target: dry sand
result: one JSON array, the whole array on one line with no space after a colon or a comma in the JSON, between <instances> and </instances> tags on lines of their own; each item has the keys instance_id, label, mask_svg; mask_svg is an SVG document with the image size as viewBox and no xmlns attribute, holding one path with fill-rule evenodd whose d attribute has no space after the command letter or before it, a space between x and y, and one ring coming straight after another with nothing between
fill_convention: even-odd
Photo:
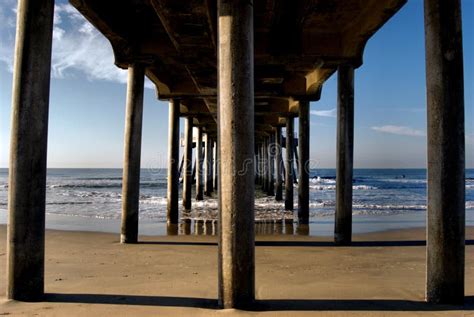
<instances>
[{"instance_id":1,"label":"dry sand","mask_svg":"<svg viewBox=\"0 0 474 317\"><path fill-rule=\"evenodd\" d=\"M5 264L0 265L0 315L57 316L252 316L419 316L474 316L474 228L467 228L466 267L466 303L465 307L431 306L423 302L425 277L424 229L401 230L359 235L355 236L356 243L351 247L334 247L328 238L293 236L259 236L256 250L256 295L258 300L254 311L217 310L217 252L216 237L200 236L141 237L143 243L136 245L120 245L115 234L56 231L47 231L45 286L47 294L45 301L37 303L24 303L5 300ZM6 226L0 226L0 263L6 263Z\"/></svg>"}]
</instances>

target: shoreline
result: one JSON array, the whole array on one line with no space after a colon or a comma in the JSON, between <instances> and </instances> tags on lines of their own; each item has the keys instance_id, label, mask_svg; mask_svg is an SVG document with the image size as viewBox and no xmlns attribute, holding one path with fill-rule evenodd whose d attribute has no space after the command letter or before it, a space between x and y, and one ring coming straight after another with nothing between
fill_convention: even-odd
<instances>
[{"instance_id":1,"label":"shoreline","mask_svg":"<svg viewBox=\"0 0 474 317\"><path fill-rule=\"evenodd\" d=\"M389 230L398 230L408 228L424 228L426 223L425 212L414 212L389 215L380 215L372 216L358 215L353 217L353 233L358 234L382 232ZM120 231L120 219L106 219L54 214L46 214L46 229L73 231L113 233L118 234ZM312 218L309 228L309 232L305 229L305 235L327 237L332 237L334 230L334 218L325 216L321 217ZM158 220L154 221L150 219L141 219L139 226L139 234L145 236L163 236L168 234L166 223ZM179 234L202 234L213 235L217 234L217 222L193 222L185 229L182 224L177 230ZM256 232L257 235L274 234L298 234L298 232L296 224L290 225L268 222L263 225L258 225ZM466 214L466 227L474 226L474 212L468 211ZM0 209L0 225L7 225L7 212Z\"/></svg>"}]
</instances>

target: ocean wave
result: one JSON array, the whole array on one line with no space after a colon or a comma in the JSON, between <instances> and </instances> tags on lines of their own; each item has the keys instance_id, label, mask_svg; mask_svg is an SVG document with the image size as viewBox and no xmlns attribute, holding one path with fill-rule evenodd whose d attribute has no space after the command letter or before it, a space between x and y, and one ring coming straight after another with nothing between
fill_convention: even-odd
<instances>
[{"instance_id":1,"label":"ocean wave","mask_svg":"<svg viewBox=\"0 0 474 317\"><path fill-rule=\"evenodd\" d=\"M53 189L84 188L98 189L101 188L122 188L122 182L94 183L84 182L86 183L71 183L57 184L53 184L47 185L47 189ZM166 188L168 184L164 183L147 182L149 183L140 183L140 188Z\"/></svg>"},{"instance_id":2,"label":"ocean wave","mask_svg":"<svg viewBox=\"0 0 474 317\"><path fill-rule=\"evenodd\" d=\"M427 183L427 180L425 179L416 179L398 178L390 178L386 179L379 179L380 181L391 182L401 183L414 184L423 184Z\"/></svg>"},{"instance_id":3,"label":"ocean wave","mask_svg":"<svg viewBox=\"0 0 474 317\"><path fill-rule=\"evenodd\" d=\"M91 197L95 197L112 198L121 197L121 194L117 192L110 192L90 191L85 191L70 190L59 193L59 195L64 196L81 197L79 198Z\"/></svg>"},{"instance_id":4,"label":"ocean wave","mask_svg":"<svg viewBox=\"0 0 474 317\"><path fill-rule=\"evenodd\" d=\"M88 201L66 201L64 202L47 202L46 205L90 205L95 203L96 202Z\"/></svg>"},{"instance_id":5,"label":"ocean wave","mask_svg":"<svg viewBox=\"0 0 474 317\"><path fill-rule=\"evenodd\" d=\"M86 177L82 178L76 178L74 179L81 180L90 180L94 181L103 180L122 180L122 177L90 177Z\"/></svg>"},{"instance_id":6,"label":"ocean wave","mask_svg":"<svg viewBox=\"0 0 474 317\"><path fill-rule=\"evenodd\" d=\"M336 184L336 179L331 177L332 178L322 178L319 176L318 176L310 179L310 183L315 184Z\"/></svg>"},{"instance_id":7,"label":"ocean wave","mask_svg":"<svg viewBox=\"0 0 474 317\"><path fill-rule=\"evenodd\" d=\"M80 199L84 198L95 199L105 199L107 203L114 202L120 202L122 197L121 192L99 191L86 191L69 190L57 194L60 196L80 198ZM154 196L145 194L141 194L139 198L140 203L158 205L167 205L167 198L165 197ZM95 203L100 203L97 200ZM105 201L100 201L102 203Z\"/></svg>"},{"instance_id":8,"label":"ocean wave","mask_svg":"<svg viewBox=\"0 0 474 317\"><path fill-rule=\"evenodd\" d=\"M53 215L78 217L80 218L105 219L109 220L111 219L115 219L117 220L121 218L121 214L118 212L104 212L100 214L99 213L95 213L87 212L89 213L70 212L60 211L54 210L56 211L48 211L47 210L46 215Z\"/></svg>"},{"instance_id":9,"label":"ocean wave","mask_svg":"<svg viewBox=\"0 0 474 317\"><path fill-rule=\"evenodd\" d=\"M422 210L426 210L426 206L424 205L401 205L389 204L385 205L375 204L353 204L353 208L356 209L360 209L381 210L411 210L415 211Z\"/></svg>"},{"instance_id":10,"label":"ocean wave","mask_svg":"<svg viewBox=\"0 0 474 317\"><path fill-rule=\"evenodd\" d=\"M140 203L142 204L146 204L157 205L166 206L167 204L167 199L166 197L150 196L145 195L141 195L140 198Z\"/></svg>"},{"instance_id":11,"label":"ocean wave","mask_svg":"<svg viewBox=\"0 0 474 317\"><path fill-rule=\"evenodd\" d=\"M310 200L309 207L312 208L317 208L330 207L334 207L336 204L335 200L323 200L317 199L319 200Z\"/></svg>"},{"instance_id":12,"label":"ocean wave","mask_svg":"<svg viewBox=\"0 0 474 317\"><path fill-rule=\"evenodd\" d=\"M192 204L193 208L204 209L208 208L211 209L217 209L218 207L218 203L217 199L204 199L206 200L198 201L193 201Z\"/></svg>"},{"instance_id":13,"label":"ocean wave","mask_svg":"<svg viewBox=\"0 0 474 317\"><path fill-rule=\"evenodd\" d=\"M321 191L326 190L336 190L336 185L309 185L310 189L315 190ZM379 188L375 186L365 185L353 185L353 190L375 190Z\"/></svg>"}]
</instances>

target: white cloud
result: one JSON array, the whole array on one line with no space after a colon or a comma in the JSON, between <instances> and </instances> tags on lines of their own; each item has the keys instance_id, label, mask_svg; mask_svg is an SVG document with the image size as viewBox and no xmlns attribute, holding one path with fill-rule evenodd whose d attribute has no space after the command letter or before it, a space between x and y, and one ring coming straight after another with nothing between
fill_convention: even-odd
<instances>
[{"instance_id":1,"label":"white cloud","mask_svg":"<svg viewBox=\"0 0 474 317\"><path fill-rule=\"evenodd\" d=\"M55 16L53 34L52 73L53 78L62 78L73 77L80 73L84 74L90 81L101 80L123 83L127 83L127 72L115 66L113 52L109 41L99 32L73 7L69 4L60 4L55 6ZM0 50L0 63L6 64L8 70L12 73L13 67L14 39L15 35L15 11L16 1L2 0L0 7ZM151 82L147 81L145 86L152 88ZM7 20L7 24L2 22Z\"/></svg>"},{"instance_id":2,"label":"white cloud","mask_svg":"<svg viewBox=\"0 0 474 317\"><path fill-rule=\"evenodd\" d=\"M311 114L316 116L325 117L334 117L334 119L337 115L337 109L335 108L327 110L314 110L310 111Z\"/></svg>"},{"instance_id":3,"label":"white cloud","mask_svg":"<svg viewBox=\"0 0 474 317\"><path fill-rule=\"evenodd\" d=\"M393 134L397 135L414 136L419 137L426 136L426 133L423 131L404 126L389 125L386 125L382 126L374 126L370 128L373 130L379 132Z\"/></svg>"}]
</instances>

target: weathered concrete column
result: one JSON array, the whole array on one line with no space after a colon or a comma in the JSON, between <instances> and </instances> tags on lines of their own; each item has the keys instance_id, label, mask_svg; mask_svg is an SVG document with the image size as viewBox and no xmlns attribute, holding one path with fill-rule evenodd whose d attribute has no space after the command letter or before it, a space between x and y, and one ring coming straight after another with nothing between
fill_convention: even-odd
<instances>
[{"instance_id":1,"label":"weathered concrete column","mask_svg":"<svg viewBox=\"0 0 474 317\"><path fill-rule=\"evenodd\" d=\"M196 196L196 200L203 200L204 187L203 186L203 160L202 145L203 137L202 127L198 127L198 132L196 144Z\"/></svg>"},{"instance_id":2,"label":"weathered concrete column","mask_svg":"<svg viewBox=\"0 0 474 317\"><path fill-rule=\"evenodd\" d=\"M212 146L213 142L209 134L206 134L205 150L204 163L204 193L207 197L212 195L213 188L212 177L213 171L212 173L213 167L212 150Z\"/></svg>"},{"instance_id":3,"label":"weathered concrete column","mask_svg":"<svg viewBox=\"0 0 474 317\"><path fill-rule=\"evenodd\" d=\"M280 201L283 200L282 190L283 186L282 177L282 157L281 134L281 127L277 127L276 129L275 136L275 168L275 197L276 201Z\"/></svg>"},{"instance_id":4,"label":"weathered concrete column","mask_svg":"<svg viewBox=\"0 0 474 317\"><path fill-rule=\"evenodd\" d=\"M255 297L254 200L254 73L253 20L253 1L229 0L218 0L218 24L219 44L218 49L219 71L219 124L220 160L219 215L219 305L225 308L235 308L244 307L252 303Z\"/></svg>"},{"instance_id":5,"label":"weathered concrete column","mask_svg":"<svg viewBox=\"0 0 474 317\"><path fill-rule=\"evenodd\" d=\"M354 124L354 68L349 65L343 65L338 67L338 79L337 142L336 169L336 199L335 222L335 243L339 245L349 245L351 242L352 228L352 191L353 169L353 146Z\"/></svg>"},{"instance_id":6,"label":"weathered concrete column","mask_svg":"<svg viewBox=\"0 0 474 317\"><path fill-rule=\"evenodd\" d=\"M286 120L286 164L285 187L285 210L293 210L294 197L293 190L294 184L293 165L294 133L294 117L287 117Z\"/></svg>"},{"instance_id":7,"label":"weathered concrete column","mask_svg":"<svg viewBox=\"0 0 474 317\"><path fill-rule=\"evenodd\" d=\"M179 174L178 170L179 158L179 124L180 100L174 99L169 102L169 122L168 145L168 164L167 179L168 183L167 192L167 220L168 224L178 224L179 212L178 200L179 190Z\"/></svg>"},{"instance_id":8,"label":"weathered concrete column","mask_svg":"<svg viewBox=\"0 0 474 317\"><path fill-rule=\"evenodd\" d=\"M141 146L142 132L143 102L145 66L139 64L131 64L128 69L128 77L127 98L125 124L125 137L124 160L122 187L122 213L121 236L121 243L136 243L138 239L139 199L140 175Z\"/></svg>"},{"instance_id":9,"label":"weathered concrete column","mask_svg":"<svg viewBox=\"0 0 474 317\"><path fill-rule=\"evenodd\" d=\"M309 111L310 105L308 101L299 101L299 137L298 142L299 160L298 203L299 207L298 212L298 220L299 224L309 224L309 190L310 156L310 132Z\"/></svg>"},{"instance_id":10,"label":"weathered concrete column","mask_svg":"<svg viewBox=\"0 0 474 317\"><path fill-rule=\"evenodd\" d=\"M12 113L9 174L8 207L7 270L7 298L16 300L33 301L41 299L44 294L45 209L47 146L51 56L54 0L44 0L32 1L20 0L18 4L17 25L12 101Z\"/></svg>"},{"instance_id":11,"label":"weathered concrete column","mask_svg":"<svg viewBox=\"0 0 474 317\"><path fill-rule=\"evenodd\" d=\"M267 193L270 197L274 195L274 183L275 179L274 178L274 167L275 155L274 157L275 151L275 147L274 136L273 134L269 137L268 154L268 180Z\"/></svg>"},{"instance_id":12,"label":"weathered concrete column","mask_svg":"<svg viewBox=\"0 0 474 317\"><path fill-rule=\"evenodd\" d=\"M465 162L463 60L461 10L460 0L445 1L435 0L425 0L426 71L428 115L428 171L427 232L427 274L426 297L427 302L450 304L462 304L464 300L465 240Z\"/></svg>"},{"instance_id":13,"label":"weathered concrete column","mask_svg":"<svg viewBox=\"0 0 474 317\"><path fill-rule=\"evenodd\" d=\"M185 210L191 210L191 201L192 179L192 158L193 136L193 117L185 117L185 138L184 161L183 184L183 192L182 190L183 199L182 199Z\"/></svg>"}]
</instances>

